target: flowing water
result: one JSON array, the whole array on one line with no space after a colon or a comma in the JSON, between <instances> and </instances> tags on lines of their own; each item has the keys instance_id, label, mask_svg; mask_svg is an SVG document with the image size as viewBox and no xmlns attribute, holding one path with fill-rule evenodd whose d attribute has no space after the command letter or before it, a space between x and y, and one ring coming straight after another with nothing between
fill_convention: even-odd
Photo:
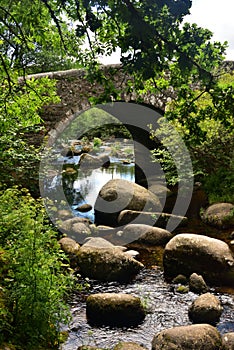
<instances>
[{"instance_id":1,"label":"flowing water","mask_svg":"<svg viewBox=\"0 0 234 350\"><path fill-rule=\"evenodd\" d=\"M72 314L72 319L71 323L67 329L68 333L68 340L61 346L61 350L76 350L78 346L85 345L96 346L106 348L111 348L120 341L132 341L138 343L151 350L151 343L154 335L158 332L164 329L181 325L187 325L191 323L188 317L188 308L197 295L191 292L184 294L177 293L174 286L164 281L162 269L158 264L157 256L155 258L155 266L148 268L144 268L135 278L131 283L125 284L120 284L116 282L103 283L92 280L88 281L90 287L81 291L74 292L70 301L70 306ZM130 328L93 327L88 324L86 318L86 297L90 294L100 292L120 292L129 293L141 297L148 311L144 321L136 327ZM111 165L107 168L100 168L84 173L80 172L72 177L68 177L65 182L67 197L75 215L83 216L87 217L94 222L94 210L83 214L76 211L77 206L84 203L88 203L94 206L97 195L102 186L109 180L115 178L121 178L134 181L134 163L124 164L115 158L111 158ZM218 296L223 306L223 312L217 327L221 334L228 332L234 332L234 295L230 293L223 293L213 290L211 291ZM74 157L71 159L66 159L64 164L78 163L79 157ZM87 280L80 279L78 282L86 284ZM144 254L144 259L147 263L147 254ZM152 256L148 259L152 260Z\"/></svg>"},{"instance_id":2,"label":"flowing water","mask_svg":"<svg viewBox=\"0 0 234 350\"><path fill-rule=\"evenodd\" d=\"M165 282L163 276L162 270L158 268L149 269L145 268L131 283L121 285L116 282L102 283L95 281L90 281L90 287L88 291L79 292L74 294L70 304L72 313L72 321L68 329L69 333L68 340L61 347L62 350L73 350L82 345L96 346L106 348L111 348L120 341L132 341L138 343L151 350L151 343L154 335L158 332L164 329L177 326L190 324L188 316L188 308L197 295L191 292L184 294L180 294L174 290L174 286ZM139 326L131 328L92 327L86 321L85 297L92 293L98 293L100 292L122 292L141 297L148 310L145 320ZM233 295L217 293L213 290L212 292L218 296L223 306L224 310L217 328L221 333L234 332L234 321L233 316L234 312Z\"/></svg>"}]
</instances>

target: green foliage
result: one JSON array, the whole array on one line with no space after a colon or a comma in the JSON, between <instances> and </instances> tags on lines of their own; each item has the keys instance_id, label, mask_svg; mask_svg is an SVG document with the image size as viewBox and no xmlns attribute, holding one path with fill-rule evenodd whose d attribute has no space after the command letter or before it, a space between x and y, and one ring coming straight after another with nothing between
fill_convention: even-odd
<instances>
[{"instance_id":1,"label":"green foliage","mask_svg":"<svg viewBox=\"0 0 234 350\"><path fill-rule=\"evenodd\" d=\"M21 349L37 349L41 345L57 349L59 340L59 323L68 321L69 312L64 299L72 285L72 279L64 270L66 259L57 242L56 233L48 222L42 203L33 199L27 191L11 188L1 193L0 200L0 260L5 262L5 267L0 272L0 277L2 296L4 306L1 310L1 340L10 340L21 345Z\"/></svg>"},{"instance_id":2,"label":"green foliage","mask_svg":"<svg viewBox=\"0 0 234 350\"><path fill-rule=\"evenodd\" d=\"M118 142L115 142L115 143L111 145L111 156L118 156L119 154L120 153L121 153L122 146L120 142L116 141Z\"/></svg>"},{"instance_id":3,"label":"green foliage","mask_svg":"<svg viewBox=\"0 0 234 350\"><path fill-rule=\"evenodd\" d=\"M189 181L193 181L194 173L191 163L190 159L190 155L183 141L181 133L175 128L172 122L167 120L165 117L161 117L158 121L158 129L153 131L150 125L151 131L151 137L155 139L159 142L160 140L160 146L156 149L151 152L152 156L153 162L157 162L161 163L164 173L166 179L168 184L173 186L177 184L177 183L186 179Z\"/></svg>"},{"instance_id":4,"label":"green foliage","mask_svg":"<svg viewBox=\"0 0 234 350\"><path fill-rule=\"evenodd\" d=\"M25 0L19 2L15 0L10 1L2 0L0 8L0 17L1 21L0 36L0 56L2 63L3 70L7 71L9 68L16 70L21 74L26 73L33 73L65 68L75 64L78 59L77 45L81 42L75 33L75 28L71 26L69 22L66 22L63 10L59 2L39 0L35 1Z\"/></svg>"},{"instance_id":5,"label":"green foliage","mask_svg":"<svg viewBox=\"0 0 234 350\"><path fill-rule=\"evenodd\" d=\"M62 136L64 140L59 140L60 143L64 142L65 143L71 139L80 139L82 138L85 142L95 140L102 139L102 140L110 138L114 135L117 137L132 138L129 132L123 124L113 116L101 109L95 107L86 111L79 115L69 124L68 128L64 131Z\"/></svg>"},{"instance_id":6,"label":"green foliage","mask_svg":"<svg viewBox=\"0 0 234 350\"><path fill-rule=\"evenodd\" d=\"M153 137L159 137L163 142L163 147L154 151L155 159L161 162L169 183L175 184L178 180L176 177L175 166L169 150L167 149L171 147L171 134L166 127L168 122L178 132L185 142L190 154L193 164L194 173L195 177L204 183L204 186L209 196L210 202L223 201L229 201L233 202L233 170L234 148L234 138L233 91L234 79L232 74L226 74L217 80L217 84L208 92L194 89L188 97L188 108L185 108L181 100L174 101L169 103L165 115L169 120L165 125L160 125L158 130L152 133ZM174 137L175 144L178 143Z\"/></svg>"},{"instance_id":7,"label":"green foliage","mask_svg":"<svg viewBox=\"0 0 234 350\"><path fill-rule=\"evenodd\" d=\"M93 140L93 147L94 151L98 152L97 151L101 148L100 147L102 144L102 140L100 138L96 137L94 137Z\"/></svg>"},{"instance_id":8,"label":"green foliage","mask_svg":"<svg viewBox=\"0 0 234 350\"><path fill-rule=\"evenodd\" d=\"M16 77L12 74L11 79L11 95L5 88L6 80L0 87L1 94L0 101L0 128L1 132L0 139L0 159L1 173L0 186L5 188L14 184L20 184L27 187L31 184L30 188L33 193L37 192L38 184L37 165L39 164L40 156L39 149L29 144L29 138L26 136L33 132L34 143L37 136L40 141L41 136L40 133L43 132L40 115L40 111L42 107L50 102L58 102L59 100L56 94L55 82L46 78L38 80L28 80L20 84L16 81Z\"/></svg>"},{"instance_id":9,"label":"green foliage","mask_svg":"<svg viewBox=\"0 0 234 350\"><path fill-rule=\"evenodd\" d=\"M234 164L232 161L232 169L228 169L224 167L220 166L220 167L216 172L209 175L205 177L204 182L204 188L207 193L208 193L209 201L212 205L212 203L223 202L234 203L234 185L233 178Z\"/></svg>"}]
</instances>

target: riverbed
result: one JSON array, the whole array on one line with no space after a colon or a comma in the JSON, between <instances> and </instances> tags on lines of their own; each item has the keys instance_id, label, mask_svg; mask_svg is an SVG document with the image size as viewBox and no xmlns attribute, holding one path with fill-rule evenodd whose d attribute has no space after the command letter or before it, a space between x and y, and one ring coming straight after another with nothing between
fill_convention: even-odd
<instances>
[{"instance_id":1,"label":"riverbed","mask_svg":"<svg viewBox=\"0 0 234 350\"><path fill-rule=\"evenodd\" d=\"M162 250L158 255L157 250L147 252L147 250L141 253L139 259L143 262L146 267L135 278L131 283L125 284L120 284L116 282L103 283L94 280L78 279L78 284L84 285L83 289L73 293L69 302L69 306L72 314L72 320L68 328L64 328L68 333L68 337L65 343L61 346L60 350L73 350L82 345L96 346L110 349L120 341L132 341L142 345L147 349L151 349L151 343L154 335L164 329L172 327L191 324L188 315L188 309L191 304L197 295L189 291L188 293L182 294L176 291L176 286L165 281L163 276L162 261ZM101 292L120 292L129 293L140 297L147 309L147 314L143 322L135 328L129 328L93 327L88 324L86 318L86 305L85 300L88 295ZM76 210L77 206L87 203L93 207L99 191L106 182L114 178L120 178L129 180L134 182L134 161L123 163L123 159L116 157L111 157L111 162L109 167L103 167L84 173L78 171L78 176L72 178L67 197L73 211L74 215L86 217L91 221L95 223L94 209L87 213L81 213ZM216 290L212 288L209 290L220 299L223 307L223 312L217 327L221 334L228 332L234 332L234 290L230 289L226 292ZM79 160L79 156L65 159L64 165L73 164L75 167ZM85 287L88 283L89 288Z\"/></svg>"},{"instance_id":2,"label":"riverbed","mask_svg":"<svg viewBox=\"0 0 234 350\"><path fill-rule=\"evenodd\" d=\"M166 283L163 277L163 272L160 267L156 266L155 267L143 269L135 279L130 284L120 284L116 282L102 283L93 280L89 281L90 288L73 294L70 304L72 315L72 321L68 329L68 340L61 346L61 350L73 350L82 345L96 346L111 349L114 345L120 341L132 341L138 343L151 350L151 342L155 334L164 329L172 327L191 324L188 315L188 309L194 299L198 296L191 292L184 294L177 293L175 285ZM141 298L148 311L146 318L141 324L134 328L91 327L87 322L86 317L86 308L85 299L89 294L101 292L122 292L132 294ZM234 331L234 295L226 293L219 293L212 289L211 290L220 300L224 310L217 327L221 334ZM87 284L87 281L82 282Z\"/></svg>"}]
</instances>

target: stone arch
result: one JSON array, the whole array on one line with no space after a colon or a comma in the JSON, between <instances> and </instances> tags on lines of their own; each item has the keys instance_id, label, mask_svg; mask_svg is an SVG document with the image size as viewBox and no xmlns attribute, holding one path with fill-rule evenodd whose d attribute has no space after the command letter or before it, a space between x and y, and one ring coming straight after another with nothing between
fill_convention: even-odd
<instances>
[{"instance_id":1,"label":"stone arch","mask_svg":"<svg viewBox=\"0 0 234 350\"><path fill-rule=\"evenodd\" d=\"M151 162L151 151L159 146L159 142L151 139L150 136L150 130L148 125L152 125L153 129L157 129L157 120L164 114L160 109L145 103L136 103L135 101L127 102L122 100L107 104L92 106L101 109L108 113L117 119L131 134L134 146L135 160L135 182L147 188L155 182L161 174L159 166ZM90 105L83 105L83 109L73 113L70 111L66 113L66 117L56 124L54 128L49 131L48 136L48 146L52 147L54 142L58 137L69 125L72 122L81 114L90 109ZM142 111L142 118L140 114Z\"/></svg>"}]
</instances>

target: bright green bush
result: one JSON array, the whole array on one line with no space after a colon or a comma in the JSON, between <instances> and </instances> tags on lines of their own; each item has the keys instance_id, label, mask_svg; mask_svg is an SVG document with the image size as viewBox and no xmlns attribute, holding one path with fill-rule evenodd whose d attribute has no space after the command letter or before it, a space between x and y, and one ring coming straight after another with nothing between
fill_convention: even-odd
<instances>
[{"instance_id":1,"label":"bright green bush","mask_svg":"<svg viewBox=\"0 0 234 350\"><path fill-rule=\"evenodd\" d=\"M8 92L4 83L1 84L1 75L0 78L0 165L1 170L0 185L1 189L17 185L29 188L31 193L38 195L38 169L40 158L40 149L30 144L29 135L33 135L33 140L35 143L38 137L39 141L42 137L40 134L42 127L42 121L40 117L40 112L43 106L52 103L58 102L59 98L56 94L56 88L55 81L46 78L35 80L29 80L25 83L19 84L17 76L12 73L12 78L11 94Z\"/></svg>"},{"instance_id":2,"label":"bright green bush","mask_svg":"<svg viewBox=\"0 0 234 350\"><path fill-rule=\"evenodd\" d=\"M234 74L226 74L217 81L217 85L209 92L197 90L191 91L192 96L185 94L184 99L188 101L188 108L182 107L180 100L169 103L165 115L167 122L159 124L159 128L152 133L152 137L158 137L162 142L162 146L152 152L155 161L160 162L165 173L166 177L168 183L174 185L180 180L176 171L175 164L171 156L170 151L172 144L177 145L177 140L168 129L168 125L177 131L184 142L190 154L193 166L193 172L195 179L202 182L209 198L210 203L221 201L234 202L233 193L234 141L234 116L233 112L234 94ZM177 164L183 164L183 157L177 159Z\"/></svg>"},{"instance_id":3,"label":"bright green bush","mask_svg":"<svg viewBox=\"0 0 234 350\"><path fill-rule=\"evenodd\" d=\"M58 348L60 333L59 324L69 322L69 312L64 299L72 285L73 279L67 271L66 259L57 242L56 233L48 222L41 201L33 199L27 191L11 188L1 193L0 200L0 250L5 260L5 269L0 269L0 280L2 295L2 302L0 340L11 341L21 345L21 349L38 349L40 345L49 348Z\"/></svg>"}]
</instances>

